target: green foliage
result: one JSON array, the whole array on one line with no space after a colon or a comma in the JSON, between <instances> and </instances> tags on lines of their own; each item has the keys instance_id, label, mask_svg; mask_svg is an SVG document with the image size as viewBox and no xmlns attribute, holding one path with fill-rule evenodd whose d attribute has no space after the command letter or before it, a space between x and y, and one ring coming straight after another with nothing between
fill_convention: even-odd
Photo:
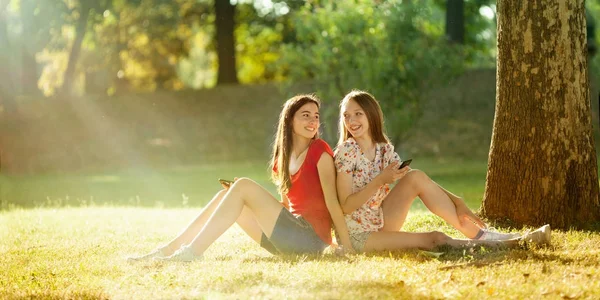
<instances>
[{"instance_id":1,"label":"green foliage","mask_svg":"<svg viewBox=\"0 0 600 300\"><path fill-rule=\"evenodd\" d=\"M291 35L290 17L290 13L281 14L281 6L286 2L285 6L287 10L293 8L293 3L298 1L282 1L278 2L274 1L274 6L267 10L262 2L244 1L238 1L236 8L236 26L235 33L238 77L241 83L249 84L254 83L262 83L276 81L282 81L284 75L282 71L276 63L281 57L281 43L286 40L286 37Z\"/></svg>"},{"instance_id":2,"label":"green foliage","mask_svg":"<svg viewBox=\"0 0 600 300\"><path fill-rule=\"evenodd\" d=\"M153 0L133 1L115 0L111 9L106 10L96 16L96 21L92 29L91 35L87 46L90 51L82 63L89 68L98 69L107 65L110 79L126 79L136 90L173 89L179 89L183 87L183 83L176 77L177 63L189 53L189 42L193 36L192 26L198 26L200 16L188 15L195 6L185 3L191 1L171 1Z\"/></svg>"},{"instance_id":3,"label":"green foliage","mask_svg":"<svg viewBox=\"0 0 600 300\"><path fill-rule=\"evenodd\" d=\"M495 14L496 4L496 0L463 0L464 8L464 15L465 37L463 48L465 59L463 63L465 67L478 68L494 68L496 55L496 19ZM432 4L437 8L433 10L439 12L435 17L445 21L445 13L447 4L447 0L432 0ZM486 10L487 16L481 13ZM492 14L493 18L489 18Z\"/></svg>"},{"instance_id":4,"label":"green foliage","mask_svg":"<svg viewBox=\"0 0 600 300\"><path fill-rule=\"evenodd\" d=\"M23 27L22 36L11 33L11 42L18 44L25 43L28 54L37 56L37 62L43 65L43 70L38 84L46 95L51 95L61 86L70 52L77 34L76 30L78 26L83 28L85 37L77 70L79 76L78 90L83 93L86 85L100 85L103 89L130 88L135 90L174 89L183 89L183 78L179 78L178 71L179 62L185 58L192 59L187 55L200 38L213 35L208 1L186 0L169 1L165 0L53 0L49 1L13 0L9 29ZM90 11L89 19L83 21L81 16L84 11ZM217 63L209 62L208 69L214 68ZM210 51L210 47L205 47L204 51ZM208 65L203 61L201 65Z\"/></svg>"},{"instance_id":5,"label":"green foliage","mask_svg":"<svg viewBox=\"0 0 600 300\"><path fill-rule=\"evenodd\" d=\"M150 91L161 89L203 88L214 86L218 63L215 52L216 48L213 38L215 33L213 1L181 0L174 1L158 0L108 0L102 1L76 0L53 0L54 9L43 15L37 14L31 21L41 22L50 17L55 18L53 22L47 22L44 33L45 41L39 41L39 60L44 66L39 85L48 96L61 87L76 28L83 7L91 7L92 11L87 23L81 58L78 62L79 91L107 91L111 94L119 90ZM237 6L236 47L239 77L242 83L260 83L282 80L282 73L272 63L280 58L279 46L286 31L289 16L276 14L274 10L262 17L253 3L239 2Z\"/></svg>"},{"instance_id":6,"label":"green foliage","mask_svg":"<svg viewBox=\"0 0 600 300\"><path fill-rule=\"evenodd\" d=\"M279 60L281 56L279 46L283 37L281 33L283 26L279 25L272 28L262 25L257 24L253 25L244 23L237 26L236 31L238 67L238 77L241 83L263 83L271 81L282 81L282 72L275 67L275 62Z\"/></svg>"},{"instance_id":7,"label":"green foliage","mask_svg":"<svg viewBox=\"0 0 600 300\"><path fill-rule=\"evenodd\" d=\"M183 82L186 87L197 89L207 87L213 87L216 83L216 71L217 57L214 51L209 50L212 39L207 33L198 27L193 28L194 33L188 42L190 46L189 55L180 60L177 68L179 77Z\"/></svg>"},{"instance_id":8,"label":"green foliage","mask_svg":"<svg viewBox=\"0 0 600 300\"><path fill-rule=\"evenodd\" d=\"M442 24L431 21L432 12L429 5L413 5L409 2L389 1L374 7L371 1L364 0L356 1L347 0L338 2L328 1L321 5L306 4L301 11L297 12L293 20L296 32L296 43L286 45L280 67L286 69L292 82L309 79L315 82L319 94L326 103L337 103L350 89L360 89L369 91L379 100L386 115L386 125L391 138L396 143L400 142L405 132L420 114L421 91L433 85L448 80L448 76L460 70L462 58L460 48L448 45L443 37ZM330 104L324 109L323 117L332 124L325 129L325 137L333 141L336 129L337 104Z\"/></svg>"},{"instance_id":9,"label":"green foliage","mask_svg":"<svg viewBox=\"0 0 600 300\"><path fill-rule=\"evenodd\" d=\"M594 37L592 38L588 37L588 42L592 41L596 41L596 49L598 46L598 41L600 41L600 27L597 25L600 24L600 2L596 1L586 1L586 9L588 16L587 22L594 22L595 28ZM600 54L599 56L597 50L593 57L590 57L589 64L588 69L589 67L590 73L594 76L589 79L593 80L597 80L596 76L597 77L600 72ZM596 95L592 95L592 99L594 99Z\"/></svg>"}]
</instances>

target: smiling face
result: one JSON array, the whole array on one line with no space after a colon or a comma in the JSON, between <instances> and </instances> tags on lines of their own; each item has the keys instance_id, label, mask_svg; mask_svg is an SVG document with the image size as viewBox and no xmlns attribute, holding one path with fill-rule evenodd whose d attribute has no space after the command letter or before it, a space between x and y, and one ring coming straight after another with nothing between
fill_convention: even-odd
<instances>
[{"instance_id":1,"label":"smiling face","mask_svg":"<svg viewBox=\"0 0 600 300\"><path fill-rule=\"evenodd\" d=\"M369 138L376 143L390 143L384 131L383 124L383 113L379 104L375 98L370 94L366 92L358 90L353 90L344 97L340 104L339 133L338 145L340 145L346 140L351 137L358 138Z\"/></svg>"},{"instance_id":2,"label":"smiling face","mask_svg":"<svg viewBox=\"0 0 600 300\"><path fill-rule=\"evenodd\" d=\"M300 109L294 114L292 126L293 132L296 135L309 139L313 139L317 133L320 125L319 117L319 109L317 105L313 102L309 102L300 107Z\"/></svg>"},{"instance_id":3,"label":"smiling face","mask_svg":"<svg viewBox=\"0 0 600 300\"><path fill-rule=\"evenodd\" d=\"M286 101L280 114L272 155L272 176L273 182L279 186L279 192L284 196L291 186L291 176L289 172L289 166L294 144L296 142L305 142L301 139L315 139L319 137L319 113L320 101L315 95L309 94L302 94L291 98Z\"/></svg>"},{"instance_id":4,"label":"smiling face","mask_svg":"<svg viewBox=\"0 0 600 300\"><path fill-rule=\"evenodd\" d=\"M343 117L343 121L345 129L350 133L350 135L356 139L365 138L370 138L371 136L369 129L369 121L365 112L363 108L353 99L349 99L346 103L341 106L341 112Z\"/></svg>"}]
</instances>

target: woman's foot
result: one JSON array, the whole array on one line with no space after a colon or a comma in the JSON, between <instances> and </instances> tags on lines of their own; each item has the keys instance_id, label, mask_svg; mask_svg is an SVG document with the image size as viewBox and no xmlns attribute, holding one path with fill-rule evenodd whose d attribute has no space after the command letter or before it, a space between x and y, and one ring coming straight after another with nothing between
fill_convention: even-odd
<instances>
[{"instance_id":1,"label":"woman's foot","mask_svg":"<svg viewBox=\"0 0 600 300\"><path fill-rule=\"evenodd\" d=\"M190 246L183 246L172 255L167 257L158 257L154 258L154 260L165 261L180 261L185 262L198 261L203 259L203 255L198 255L194 254Z\"/></svg>"},{"instance_id":2,"label":"woman's foot","mask_svg":"<svg viewBox=\"0 0 600 300\"><path fill-rule=\"evenodd\" d=\"M529 243L533 243L541 246L550 245L551 243L551 230L550 225L547 224L539 228L534 231L524 234L520 239L521 240Z\"/></svg>"},{"instance_id":3,"label":"woman's foot","mask_svg":"<svg viewBox=\"0 0 600 300\"><path fill-rule=\"evenodd\" d=\"M138 256L131 256L126 259L129 261L138 261L151 260L155 258L166 257L170 256L167 252L167 247L161 247L163 248L158 248L144 255Z\"/></svg>"},{"instance_id":4,"label":"woman's foot","mask_svg":"<svg viewBox=\"0 0 600 300\"><path fill-rule=\"evenodd\" d=\"M488 241L493 240L500 241L505 240L509 240L521 237L521 234L517 233L501 233L496 231L495 228L491 227L492 228L488 228L482 229L483 233L482 234L478 239L479 240L486 240Z\"/></svg>"}]
</instances>

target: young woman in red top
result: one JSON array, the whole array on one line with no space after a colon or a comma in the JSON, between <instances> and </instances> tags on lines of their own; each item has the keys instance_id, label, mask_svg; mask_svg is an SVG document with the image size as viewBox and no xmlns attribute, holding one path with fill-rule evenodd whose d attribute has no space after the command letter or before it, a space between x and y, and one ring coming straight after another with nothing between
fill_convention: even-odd
<instances>
[{"instance_id":1,"label":"young woman in red top","mask_svg":"<svg viewBox=\"0 0 600 300\"><path fill-rule=\"evenodd\" d=\"M218 193L194 221L177 237L168 244L140 257L131 258L132 260L153 259L172 261L189 261L201 259L204 251L236 221L251 238L272 253L319 253L332 244L331 232L333 224L345 249L352 249L346 225L337 197L335 186L335 170L332 151L325 141L318 138L320 101L314 95L297 95L286 102L280 115L272 156L272 180L277 184L282 198L281 203L266 190L255 182L247 178L238 179L228 188Z\"/></svg>"}]
</instances>

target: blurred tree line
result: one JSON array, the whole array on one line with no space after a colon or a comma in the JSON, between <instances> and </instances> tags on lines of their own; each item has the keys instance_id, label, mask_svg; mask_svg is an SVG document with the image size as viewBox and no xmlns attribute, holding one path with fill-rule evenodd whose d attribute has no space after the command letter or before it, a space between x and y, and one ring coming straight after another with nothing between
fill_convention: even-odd
<instances>
[{"instance_id":1,"label":"blurred tree line","mask_svg":"<svg viewBox=\"0 0 600 300\"><path fill-rule=\"evenodd\" d=\"M0 38L2 55L12 79L17 80L18 94L23 94L71 92L75 87L79 93L98 92L98 87L110 90L126 87L135 90L197 88L214 86L217 80L221 83L252 83L284 80L288 77L290 66L282 66L280 62L285 46L301 44L306 30L305 22L319 27L321 22L312 12L339 14L349 10L355 12L368 8L385 19L365 20L380 27L402 16L422 33L438 37L442 35L444 15L447 5L449 14L446 23L450 37L460 44L467 44L483 53L488 51L493 40L493 23L479 12L483 6L493 14L492 1L478 0L431 0L415 2L411 1L373 1L247 0L83 0L0 0ZM397 28L410 31L395 33L416 38L411 28ZM484 55L478 58L472 57L472 62L491 57ZM375 17L371 15L357 14L366 17ZM348 22L345 18L337 22Z\"/></svg>"},{"instance_id":2,"label":"blurred tree line","mask_svg":"<svg viewBox=\"0 0 600 300\"><path fill-rule=\"evenodd\" d=\"M3 110L14 111L20 96L59 96L142 91L194 89L213 87L218 84L248 84L272 82L314 82L323 100L335 102L351 88L366 89L374 93L384 105L386 112L395 116L388 125L396 127L411 123L419 113L419 95L424 88L447 80L462 69L474 67L493 67L495 63L495 1L487 0L228 0L0 0L0 97ZM394 140L402 138L400 131Z\"/></svg>"},{"instance_id":3,"label":"blurred tree line","mask_svg":"<svg viewBox=\"0 0 600 300\"><path fill-rule=\"evenodd\" d=\"M443 83L465 68L494 67L496 54L495 0L181 0L0 0L0 104L3 111L15 111L20 96L32 97L122 93L128 92L209 88L219 84L250 84L272 82L313 82L323 100L334 102L352 88L368 89L378 97L387 113L393 115L388 126L407 128L419 114L420 93L432 85ZM588 1L588 20L600 13L600 1ZM399 141L403 133L398 131L392 140ZM593 59L592 70L599 68L600 63ZM332 134L335 126L324 128ZM335 110L331 109L324 114L333 115Z\"/></svg>"}]
</instances>

